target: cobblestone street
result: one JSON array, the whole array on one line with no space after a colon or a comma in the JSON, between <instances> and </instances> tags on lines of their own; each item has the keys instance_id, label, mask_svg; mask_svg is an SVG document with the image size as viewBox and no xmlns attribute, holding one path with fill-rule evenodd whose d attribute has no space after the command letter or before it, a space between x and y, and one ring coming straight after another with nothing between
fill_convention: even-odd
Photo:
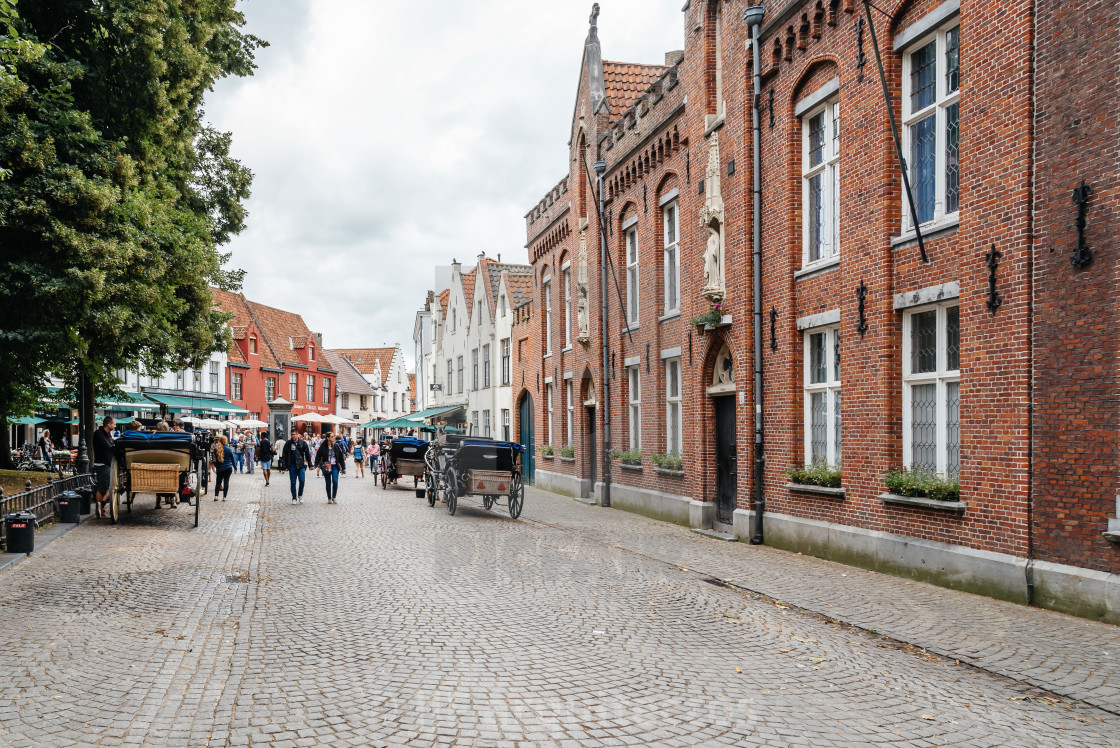
<instances>
[{"instance_id":1,"label":"cobblestone street","mask_svg":"<svg viewBox=\"0 0 1120 748\"><path fill-rule=\"evenodd\" d=\"M467 499L453 518L403 488L383 491L370 479L342 478L338 506L326 505L321 482L309 477L304 505L292 506L285 474L267 490L258 476L236 475L228 502L204 501L200 528L191 527L190 509L152 510L149 496L117 527L94 520L68 533L1 576L0 738L6 746L294 746L445 745L482 746L717 745L1120 746L1117 628L957 593L768 549L715 541L671 525L530 489L520 522Z\"/></svg>"}]
</instances>

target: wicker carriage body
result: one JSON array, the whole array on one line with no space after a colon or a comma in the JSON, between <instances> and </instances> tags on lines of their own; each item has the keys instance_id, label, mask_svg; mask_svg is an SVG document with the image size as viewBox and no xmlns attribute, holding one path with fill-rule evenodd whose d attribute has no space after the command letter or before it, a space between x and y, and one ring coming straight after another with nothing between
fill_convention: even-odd
<instances>
[{"instance_id":1,"label":"wicker carriage body","mask_svg":"<svg viewBox=\"0 0 1120 748\"><path fill-rule=\"evenodd\" d=\"M130 490L136 492L177 493L180 487L181 468L175 464L145 463L133 462L129 469L130 475Z\"/></svg>"}]
</instances>

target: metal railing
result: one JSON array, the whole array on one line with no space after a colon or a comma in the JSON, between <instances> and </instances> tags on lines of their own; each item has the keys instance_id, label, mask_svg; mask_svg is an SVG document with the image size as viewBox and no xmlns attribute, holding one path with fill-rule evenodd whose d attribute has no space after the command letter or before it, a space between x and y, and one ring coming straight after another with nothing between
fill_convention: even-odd
<instances>
[{"instance_id":1,"label":"metal railing","mask_svg":"<svg viewBox=\"0 0 1120 748\"><path fill-rule=\"evenodd\" d=\"M40 526L47 521L56 519L58 512L57 496L61 493L91 487L93 483L93 475L88 473L58 479L32 489L6 497L0 488L0 545L6 546L6 522L2 521L4 516L9 513L24 510L33 511Z\"/></svg>"}]
</instances>

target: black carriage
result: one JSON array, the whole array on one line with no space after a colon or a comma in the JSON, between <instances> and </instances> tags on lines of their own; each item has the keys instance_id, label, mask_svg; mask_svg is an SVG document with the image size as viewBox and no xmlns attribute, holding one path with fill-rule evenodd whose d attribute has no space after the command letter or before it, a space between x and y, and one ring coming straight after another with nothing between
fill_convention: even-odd
<instances>
[{"instance_id":1,"label":"black carriage","mask_svg":"<svg viewBox=\"0 0 1120 748\"><path fill-rule=\"evenodd\" d=\"M414 480L414 487L417 492L417 497L423 497L423 490L418 487L419 479L425 476L425 458L430 442L410 437L398 437L393 439L389 445L384 448L382 453L384 462L382 473L382 481L383 489L389 481L395 484L401 476L412 476Z\"/></svg>"},{"instance_id":2,"label":"black carriage","mask_svg":"<svg viewBox=\"0 0 1120 748\"><path fill-rule=\"evenodd\" d=\"M110 518L114 523L118 521L122 500L130 513L137 493L152 493L157 496L157 508L161 500L166 500L169 506L177 502L184 502L195 507L194 525L198 526L201 497L206 491L207 482L209 434L205 433L159 432L153 433L126 431L115 443L116 468L110 492L109 510Z\"/></svg>"},{"instance_id":3,"label":"black carriage","mask_svg":"<svg viewBox=\"0 0 1120 748\"><path fill-rule=\"evenodd\" d=\"M525 491L521 471L521 463L524 447L516 443L499 441L485 437L442 435L428 453L426 479L426 493L430 507L438 500L446 501L448 513L454 515L460 498L467 496L481 496L484 509L488 510L504 498L511 518L518 519L523 507Z\"/></svg>"}]
</instances>

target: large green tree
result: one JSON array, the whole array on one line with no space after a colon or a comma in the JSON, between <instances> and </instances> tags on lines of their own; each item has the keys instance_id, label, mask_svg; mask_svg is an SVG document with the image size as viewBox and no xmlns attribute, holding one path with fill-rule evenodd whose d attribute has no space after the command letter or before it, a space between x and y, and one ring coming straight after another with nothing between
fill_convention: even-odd
<instances>
[{"instance_id":1,"label":"large green tree","mask_svg":"<svg viewBox=\"0 0 1120 748\"><path fill-rule=\"evenodd\" d=\"M241 274L225 270L221 245L243 228L251 173L230 156L230 136L205 126L202 106L205 93L224 76L252 74L254 50L264 43L241 31L244 21L233 0L39 0L21 5L17 17L12 0L0 0L9 43L0 95L0 207L0 356L0 431L0 466L8 458L6 417L26 410L51 372L76 386L83 377L99 392L113 389L119 369L156 371L197 365L226 343L224 317L213 310L209 284L236 289Z\"/></svg>"}]
</instances>

